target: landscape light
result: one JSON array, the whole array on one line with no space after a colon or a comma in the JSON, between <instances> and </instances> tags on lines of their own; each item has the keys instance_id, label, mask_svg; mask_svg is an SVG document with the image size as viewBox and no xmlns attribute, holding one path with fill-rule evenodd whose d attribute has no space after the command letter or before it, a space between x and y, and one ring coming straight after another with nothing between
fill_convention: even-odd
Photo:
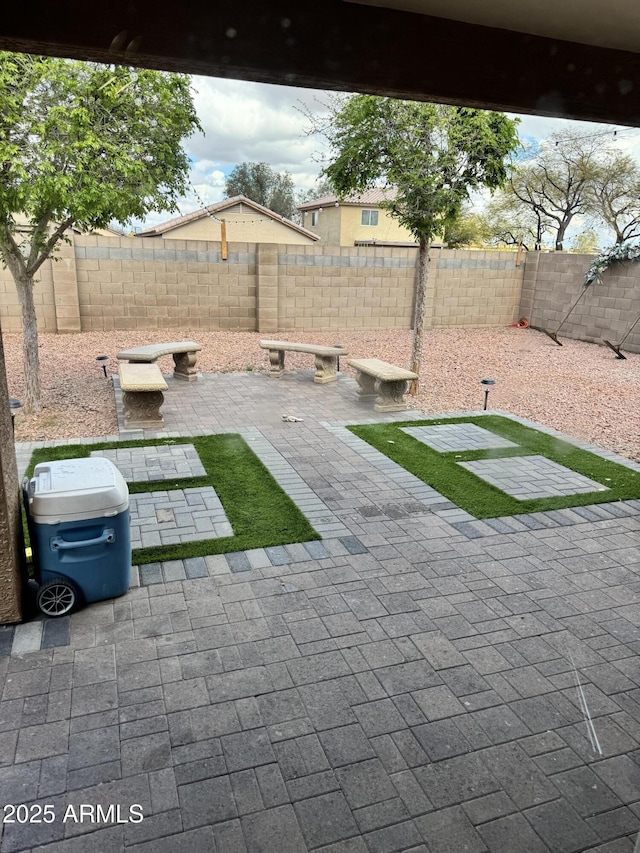
<instances>
[{"instance_id":1,"label":"landscape light","mask_svg":"<svg viewBox=\"0 0 640 853\"><path fill-rule=\"evenodd\" d=\"M106 355L101 355L96 357L96 361L98 361L99 362L104 374L104 377L107 378L107 373L106 364L105 362L110 358Z\"/></svg>"},{"instance_id":2,"label":"landscape light","mask_svg":"<svg viewBox=\"0 0 640 853\"><path fill-rule=\"evenodd\" d=\"M12 432L15 436L15 416L18 409L22 407L22 403L18 399L14 398L9 398L9 405L11 414L12 428Z\"/></svg>"},{"instance_id":3,"label":"landscape light","mask_svg":"<svg viewBox=\"0 0 640 853\"><path fill-rule=\"evenodd\" d=\"M495 383L495 379L489 379L485 378L480 380L480 384L483 386L484 394L484 401L483 410L487 410L488 397L490 389Z\"/></svg>"}]
</instances>

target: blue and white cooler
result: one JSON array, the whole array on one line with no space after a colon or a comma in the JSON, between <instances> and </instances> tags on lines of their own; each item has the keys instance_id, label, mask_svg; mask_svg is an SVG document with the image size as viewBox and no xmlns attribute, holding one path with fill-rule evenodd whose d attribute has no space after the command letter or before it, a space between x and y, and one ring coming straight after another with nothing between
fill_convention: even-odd
<instances>
[{"instance_id":1,"label":"blue and white cooler","mask_svg":"<svg viewBox=\"0 0 640 853\"><path fill-rule=\"evenodd\" d=\"M116 597L125 594L130 585L131 559L129 495L127 485L118 469L106 458L91 457L42 463L36 465L33 477L23 483L36 578L40 584L37 598L38 608L49 617L67 615L78 602L88 603Z\"/></svg>"}]
</instances>

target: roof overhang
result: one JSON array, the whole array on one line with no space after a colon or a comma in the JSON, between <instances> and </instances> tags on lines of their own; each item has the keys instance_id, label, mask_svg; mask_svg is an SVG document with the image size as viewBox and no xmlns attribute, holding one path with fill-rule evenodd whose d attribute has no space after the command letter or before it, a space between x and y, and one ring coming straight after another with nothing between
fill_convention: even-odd
<instances>
[{"instance_id":1,"label":"roof overhang","mask_svg":"<svg viewBox=\"0 0 640 853\"><path fill-rule=\"evenodd\" d=\"M594 0L559 3L555 0L485 0L380 0L385 6L330 0L311 5L294 0L222 0L206 3L195 0L113 0L104 15L97 15L94 7L82 0L32 0L27 14L19 4L9 3L0 18L0 48L298 86L372 93L519 112L640 126L640 27L630 25L631 0ZM542 30L539 22L548 6L549 26ZM621 18L614 33L609 26L617 14ZM414 9L385 8L392 5ZM561 17L568 25L556 24Z\"/></svg>"}]
</instances>

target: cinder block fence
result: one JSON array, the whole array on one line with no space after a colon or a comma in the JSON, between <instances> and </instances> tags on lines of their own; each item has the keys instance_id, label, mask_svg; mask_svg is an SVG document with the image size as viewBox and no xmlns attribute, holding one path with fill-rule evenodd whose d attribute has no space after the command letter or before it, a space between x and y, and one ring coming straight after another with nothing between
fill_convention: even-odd
<instances>
[{"instance_id":1,"label":"cinder block fence","mask_svg":"<svg viewBox=\"0 0 640 853\"><path fill-rule=\"evenodd\" d=\"M257 331L266 334L352 329L411 328L413 310L416 248L229 243L227 260L223 260L218 242L73 235L71 245L62 245L59 260L44 264L34 293L41 331L57 333L101 330L187 329ZM531 253L518 265L515 251L433 250L430 259L426 316L427 328L506 326L524 316L533 324L555 329L580 291L591 256ZM625 264L607 273L605 284L591 288L560 334L598 342L603 336L615 342L623 336L640 301L640 265ZM21 330L20 310L13 281L7 270L0 272L0 317L4 331ZM640 324L624 346L640 353Z\"/></svg>"}]
</instances>

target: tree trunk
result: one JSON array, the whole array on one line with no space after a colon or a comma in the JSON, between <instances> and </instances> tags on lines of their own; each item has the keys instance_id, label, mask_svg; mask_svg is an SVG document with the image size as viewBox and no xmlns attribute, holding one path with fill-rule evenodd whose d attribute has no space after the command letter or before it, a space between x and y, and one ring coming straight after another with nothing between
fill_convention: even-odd
<instances>
[{"instance_id":1,"label":"tree trunk","mask_svg":"<svg viewBox=\"0 0 640 853\"><path fill-rule=\"evenodd\" d=\"M563 244L566 231L569 223L562 223L558 229L556 237L555 250L558 251L563 251Z\"/></svg>"},{"instance_id":2,"label":"tree trunk","mask_svg":"<svg viewBox=\"0 0 640 853\"><path fill-rule=\"evenodd\" d=\"M536 229L535 246L534 251L541 251L542 245L542 237L543 233L541 217L537 212L537 222Z\"/></svg>"},{"instance_id":3,"label":"tree trunk","mask_svg":"<svg viewBox=\"0 0 640 853\"><path fill-rule=\"evenodd\" d=\"M41 409L41 389L38 342L37 320L33 295L33 277L21 272L18 276L14 275L18 296L22 310L23 330L23 364L25 384L25 395L24 408L25 412L38 413Z\"/></svg>"},{"instance_id":4,"label":"tree trunk","mask_svg":"<svg viewBox=\"0 0 640 853\"><path fill-rule=\"evenodd\" d=\"M415 321L413 333L411 364L411 370L419 376L423 350L423 338L426 303L426 298L428 274L428 258L431 241L424 238L420 238L418 254L416 264L416 288L415 311ZM414 396L418 393L419 378L411 383L410 394Z\"/></svg>"}]
</instances>

